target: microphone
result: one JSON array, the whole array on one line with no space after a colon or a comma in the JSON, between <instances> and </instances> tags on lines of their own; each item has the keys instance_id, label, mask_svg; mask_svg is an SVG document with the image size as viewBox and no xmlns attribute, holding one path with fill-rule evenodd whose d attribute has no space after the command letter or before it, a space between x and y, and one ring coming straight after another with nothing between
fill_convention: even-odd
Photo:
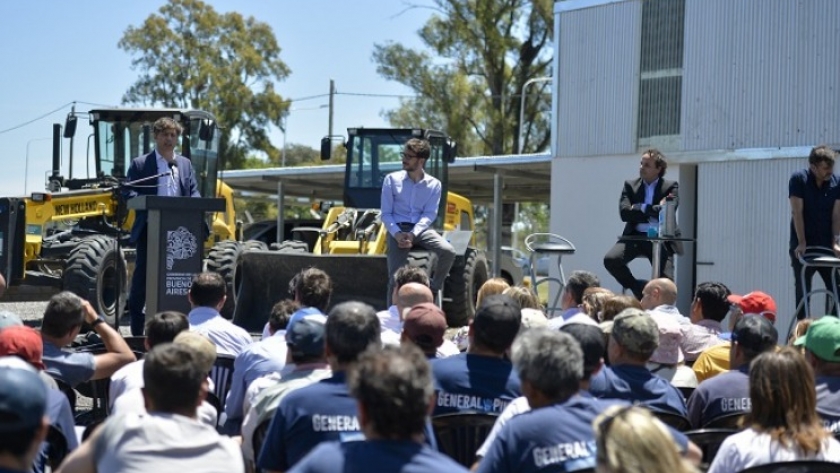
<instances>
[{"instance_id":1,"label":"microphone","mask_svg":"<svg viewBox=\"0 0 840 473\"><path fill-rule=\"evenodd\" d=\"M168 165L170 169L170 175L173 184L177 184L176 180L175 179L175 174L177 170L177 164L174 160L170 162L169 161Z\"/></svg>"}]
</instances>

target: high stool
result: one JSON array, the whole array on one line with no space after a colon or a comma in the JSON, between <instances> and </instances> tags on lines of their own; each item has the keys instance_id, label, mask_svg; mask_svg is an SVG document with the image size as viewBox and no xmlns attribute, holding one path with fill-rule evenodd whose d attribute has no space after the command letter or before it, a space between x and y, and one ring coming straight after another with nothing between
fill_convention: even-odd
<instances>
[{"instance_id":1,"label":"high stool","mask_svg":"<svg viewBox=\"0 0 840 473\"><path fill-rule=\"evenodd\" d=\"M566 282L562 264L562 256L574 254L576 250L575 246L567 239L561 236L551 233L533 233L526 237L524 243L530 254L529 262L530 267L531 286L536 294L539 285L555 283L559 286L554 299L551 304L546 306L546 315L550 318L554 316L554 312L563 310L559 304ZM557 266L559 273L559 277L547 277L537 280L536 269L536 264L537 260L540 255L557 256Z\"/></svg>"},{"instance_id":2,"label":"high stool","mask_svg":"<svg viewBox=\"0 0 840 473\"><path fill-rule=\"evenodd\" d=\"M803 297L798 303L796 309L796 313L799 313L800 309L804 307L805 318L810 318L810 298L819 294L825 294L827 299L826 310L836 310L840 299L838 295L837 284L838 270L840 270L840 258L833 256L832 250L821 247L806 247L806 253L798 258L802 266L800 275ZM832 272L831 284L832 288L814 289L806 292L806 270L810 268L831 268ZM831 306L828 305L828 298L831 302Z\"/></svg>"}]
</instances>

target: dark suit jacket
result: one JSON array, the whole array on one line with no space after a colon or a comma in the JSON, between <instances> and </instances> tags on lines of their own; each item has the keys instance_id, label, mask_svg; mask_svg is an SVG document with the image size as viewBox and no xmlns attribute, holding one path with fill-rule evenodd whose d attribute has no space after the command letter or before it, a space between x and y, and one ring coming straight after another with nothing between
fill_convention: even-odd
<instances>
[{"instance_id":1,"label":"dark suit jacket","mask_svg":"<svg viewBox=\"0 0 840 473\"><path fill-rule=\"evenodd\" d=\"M194 170L189 159L180 155L176 155L175 160L178 169L179 185L179 196L201 197L199 192ZM155 150L150 153L133 159L127 174L127 180L132 181L156 175L158 171ZM127 188L126 197L131 198L141 195L158 195L158 180L152 179ZM131 233L131 241L135 243L146 226L147 220L147 211L137 211Z\"/></svg>"},{"instance_id":2,"label":"dark suit jacket","mask_svg":"<svg viewBox=\"0 0 840 473\"><path fill-rule=\"evenodd\" d=\"M654 189L653 204L647 206L643 212L641 206L645 201L645 191L641 178L635 178L624 182L619 205L619 209L621 220L626 223L622 235L629 235L637 233L635 229L637 224L649 222L651 218L657 219L661 208L660 202L668 195L673 195L677 208L679 204L678 182L661 178ZM667 243L670 251L682 254L682 244ZM681 233L678 227L676 231L678 237Z\"/></svg>"}]
</instances>

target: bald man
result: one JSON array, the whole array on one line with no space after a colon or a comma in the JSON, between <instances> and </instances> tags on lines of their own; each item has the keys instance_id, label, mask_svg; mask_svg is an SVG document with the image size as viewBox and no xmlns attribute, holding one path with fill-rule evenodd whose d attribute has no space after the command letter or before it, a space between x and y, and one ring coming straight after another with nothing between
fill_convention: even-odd
<instances>
[{"instance_id":1,"label":"bald man","mask_svg":"<svg viewBox=\"0 0 840 473\"><path fill-rule=\"evenodd\" d=\"M396 346L400 344L402 329L402 322L407 312L413 307L419 304L426 303L434 303L434 295L429 287L420 283L410 282L401 286L397 292L395 300L395 304L400 315L400 324L399 331L388 329L383 329L381 337L383 344ZM457 346L450 340L445 339L442 345L437 348L436 357L440 358L454 355L460 353Z\"/></svg>"},{"instance_id":2,"label":"bald man","mask_svg":"<svg viewBox=\"0 0 840 473\"><path fill-rule=\"evenodd\" d=\"M682 315L675 305L677 300L677 288L674 282L667 278L660 278L649 281L643 290L640 302L643 309L654 315L660 315L672 318L682 324L690 325L690 319Z\"/></svg>"}]
</instances>

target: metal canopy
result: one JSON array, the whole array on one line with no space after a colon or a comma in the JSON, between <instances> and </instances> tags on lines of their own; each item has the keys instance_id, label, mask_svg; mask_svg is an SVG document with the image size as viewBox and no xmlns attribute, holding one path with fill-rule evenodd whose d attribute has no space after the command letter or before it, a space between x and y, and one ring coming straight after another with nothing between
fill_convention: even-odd
<instances>
[{"instance_id":1,"label":"metal canopy","mask_svg":"<svg viewBox=\"0 0 840 473\"><path fill-rule=\"evenodd\" d=\"M547 154L528 154L499 156L459 158L449 166L449 190L471 199L474 203L492 204L494 199L494 176L499 175L503 178L502 198L503 202L526 201L550 201L550 175L551 157ZM285 197L301 197L315 200L342 201L345 165L310 166L224 171L219 177L236 191L277 195L278 183L282 183L282 191Z\"/></svg>"}]
</instances>

